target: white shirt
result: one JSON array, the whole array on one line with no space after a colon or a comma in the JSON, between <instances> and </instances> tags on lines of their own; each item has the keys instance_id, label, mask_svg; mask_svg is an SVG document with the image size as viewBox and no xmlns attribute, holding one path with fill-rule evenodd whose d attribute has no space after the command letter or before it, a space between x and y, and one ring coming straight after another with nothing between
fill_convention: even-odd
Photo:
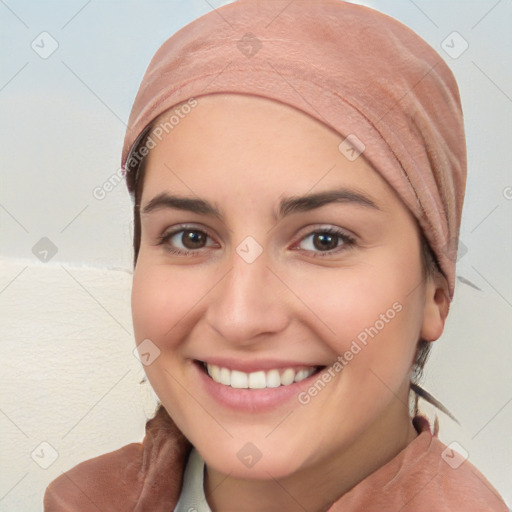
<instances>
[{"instance_id":1,"label":"white shirt","mask_svg":"<svg viewBox=\"0 0 512 512\"><path fill-rule=\"evenodd\" d=\"M190 453L184 473L182 488L178 502L173 512L212 512L206 500L204 489L204 477L205 463L198 451L193 447Z\"/></svg>"}]
</instances>

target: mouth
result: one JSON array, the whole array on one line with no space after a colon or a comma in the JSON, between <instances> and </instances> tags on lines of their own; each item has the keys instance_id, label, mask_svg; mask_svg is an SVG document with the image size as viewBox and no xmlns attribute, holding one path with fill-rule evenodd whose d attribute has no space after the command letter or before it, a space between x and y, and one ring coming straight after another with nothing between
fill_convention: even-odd
<instances>
[{"instance_id":1,"label":"mouth","mask_svg":"<svg viewBox=\"0 0 512 512\"><path fill-rule=\"evenodd\" d=\"M273 368L266 370L259 370L251 372L246 372L225 367L202 361L195 361L203 372L207 375L215 382L224 386L236 389L268 389L284 387L300 382L323 370L327 366L304 366L277 368Z\"/></svg>"}]
</instances>

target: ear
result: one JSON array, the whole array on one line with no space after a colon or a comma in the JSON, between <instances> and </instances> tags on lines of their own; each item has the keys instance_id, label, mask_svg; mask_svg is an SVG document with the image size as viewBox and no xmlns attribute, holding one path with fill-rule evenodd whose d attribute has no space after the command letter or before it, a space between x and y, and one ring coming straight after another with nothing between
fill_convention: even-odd
<instances>
[{"instance_id":1,"label":"ear","mask_svg":"<svg viewBox=\"0 0 512 512\"><path fill-rule=\"evenodd\" d=\"M423 317L423 322L421 332L421 339L428 341L434 341L438 339L443 332L445 323L449 310L450 304L448 283L444 275L439 272L437 272L427 278L425 289L425 301Z\"/></svg>"}]
</instances>

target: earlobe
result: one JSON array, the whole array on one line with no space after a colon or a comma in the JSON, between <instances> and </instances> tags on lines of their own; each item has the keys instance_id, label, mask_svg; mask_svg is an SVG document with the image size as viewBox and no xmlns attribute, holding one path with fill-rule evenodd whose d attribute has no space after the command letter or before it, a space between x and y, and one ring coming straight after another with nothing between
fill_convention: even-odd
<instances>
[{"instance_id":1,"label":"earlobe","mask_svg":"<svg viewBox=\"0 0 512 512\"><path fill-rule=\"evenodd\" d=\"M425 288L425 301L422 330L421 331L421 338L427 341L435 341L442 335L447 315L448 315L450 304L448 283L444 275L440 273L436 273L436 275L429 277Z\"/></svg>"}]
</instances>

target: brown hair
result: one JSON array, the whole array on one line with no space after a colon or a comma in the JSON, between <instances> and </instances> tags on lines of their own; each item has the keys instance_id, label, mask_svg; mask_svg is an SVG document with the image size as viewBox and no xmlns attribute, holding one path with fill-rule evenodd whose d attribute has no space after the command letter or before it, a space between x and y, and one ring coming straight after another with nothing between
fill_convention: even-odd
<instances>
[{"instance_id":1,"label":"brown hair","mask_svg":"<svg viewBox=\"0 0 512 512\"><path fill-rule=\"evenodd\" d=\"M126 178L129 191L133 200L134 228L133 246L134 250L134 269L137 262L141 239L140 205L142 194L147 159L144 155L139 161L128 158L126 169ZM424 368L430 354L432 343L421 338L418 342L411 374L410 389L415 393L413 410L414 416L419 413L418 401L421 397L436 407L454 420L458 422L448 409L419 385L423 375ZM422 231L421 233L420 248L422 267L422 276L423 280L442 272L436 257ZM142 133L131 154L140 154L140 148L147 146L154 120Z\"/></svg>"}]
</instances>

